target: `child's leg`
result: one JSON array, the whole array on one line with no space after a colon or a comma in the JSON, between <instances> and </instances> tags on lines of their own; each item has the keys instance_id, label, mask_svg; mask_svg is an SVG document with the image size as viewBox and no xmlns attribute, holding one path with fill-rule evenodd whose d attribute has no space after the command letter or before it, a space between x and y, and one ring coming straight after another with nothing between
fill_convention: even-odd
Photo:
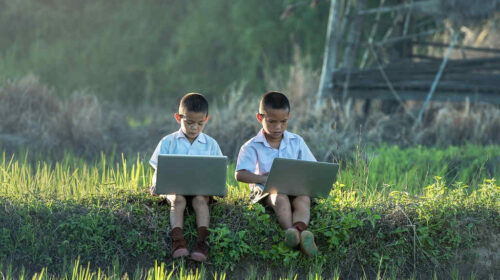
<instances>
[{"instance_id":1,"label":"child's leg","mask_svg":"<svg viewBox=\"0 0 500 280\"><path fill-rule=\"evenodd\" d=\"M277 217L279 225L283 229L287 229L292 227L292 215L290 201L287 195L283 194L270 194L267 199L267 201L272 207Z\"/></svg>"},{"instance_id":2,"label":"child's leg","mask_svg":"<svg viewBox=\"0 0 500 280\"><path fill-rule=\"evenodd\" d=\"M267 201L273 208L277 217L280 227L285 230L285 239L284 241L287 246L293 248L300 244L300 234L298 230L292 227L292 214L291 209L290 200L288 196L284 194L270 194Z\"/></svg>"},{"instance_id":3,"label":"child's leg","mask_svg":"<svg viewBox=\"0 0 500 280\"><path fill-rule=\"evenodd\" d=\"M195 196L192 200L192 205L194 209L196 217L197 226L200 227L207 227L208 229L210 219L208 203L209 201L209 197L207 196Z\"/></svg>"},{"instance_id":4,"label":"child's leg","mask_svg":"<svg viewBox=\"0 0 500 280\"><path fill-rule=\"evenodd\" d=\"M189 254L186 243L184 239L183 232L184 211L186 206L186 200L184 196L180 195L167 195L167 199L171 206L170 215L170 219L172 230L171 234L172 238L172 254L174 258L185 256Z\"/></svg>"},{"instance_id":5,"label":"child's leg","mask_svg":"<svg viewBox=\"0 0 500 280\"><path fill-rule=\"evenodd\" d=\"M182 229L183 228L184 216L184 211L186 207L186 200L184 196L180 195L167 195L167 199L169 202L171 206L170 213L170 219L171 227L174 228L178 227Z\"/></svg>"},{"instance_id":6,"label":"child's leg","mask_svg":"<svg viewBox=\"0 0 500 280\"><path fill-rule=\"evenodd\" d=\"M209 196L195 196L192 201L192 205L194 209L196 217L198 237L197 238L194 249L191 255L191 259L198 261L205 261L208 255L209 248L207 240L209 233L208 229L210 217L208 204L209 200Z\"/></svg>"},{"instance_id":7,"label":"child's leg","mask_svg":"<svg viewBox=\"0 0 500 280\"><path fill-rule=\"evenodd\" d=\"M301 222L303 223L307 226L309 222L310 218L310 198L307 196L299 196L294 199L292 203L293 207L293 225L295 226L296 223Z\"/></svg>"},{"instance_id":8,"label":"child's leg","mask_svg":"<svg viewBox=\"0 0 500 280\"><path fill-rule=\"evenodd\" d=\"M300 234L300 243L302 251L308 255L313 255L317 253L318 249L314 241L314 237L311 231L306 230L310 219L310 197L306 196L298 196L292 201L293 209L293 226Z\"/></svg>"}]
</instances>

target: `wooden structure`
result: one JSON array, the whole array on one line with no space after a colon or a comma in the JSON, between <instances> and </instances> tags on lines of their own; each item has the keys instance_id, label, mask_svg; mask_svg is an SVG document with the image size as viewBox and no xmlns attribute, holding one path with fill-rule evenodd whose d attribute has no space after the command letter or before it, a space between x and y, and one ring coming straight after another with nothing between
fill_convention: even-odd
<instances>
[{"instance_id":1,"label":"wooden structure","mask_svg":"<svg viewBox=\"0 0 500 280\"><path fill-rule=\"evenodd\" d=\"M375 99L391 100L400 103L404 100L420 100L425 101L417 120L417 124L429 101L465 101L500 104L500 49L495 49L463 46L459 35L461 26L475 24L479 21L493 17L500 7L500 1L494 0L402 0L395 6L384 6L386 0L381 0L378 8L365 9L366 0L349 1L345 0L331 0L330 14L321 81L317 95L319 104L326 95L333 95L335 99L344 100L348 98ZM450 53L455 49L488 53L489 58L450 59ZM432 57L427 54L422 55L422 50L429 46L433 48L441 48L445 50L443 57ZM432 35L445 33L449 35L449 42L428 42ZM342 62L338 57L343 53ZM361 23L369 21L369 25ZM393 22L388 25L388 19ZM418 49L420 54L415 54Z\"/></svg>"},{"instance_id":2,"label":"wooden structure","mask_svg":"<svg viewBox=\"0 0 500 280\"><path fill-rule=\"evenodd\" d=\"M340 69L333 74L333 85L332 92L336 98L341 98L347 87L347 97L369 99L375 99L396 100L395 94L402 100L425 100L434 81L439 68L442 63L440 59L431 59L427 61L416 62L406 61L394 62L385 66L381 69L377 68L360 69L352 70ZM463 101L467 98L472 102L482 102L496 104L500 104L500 56L493 58L449 60L438 83L432 101ZM388 79L384 80L384 72ZM391 93L391 87L396 92Z\"/></svg>"}]
</instances>

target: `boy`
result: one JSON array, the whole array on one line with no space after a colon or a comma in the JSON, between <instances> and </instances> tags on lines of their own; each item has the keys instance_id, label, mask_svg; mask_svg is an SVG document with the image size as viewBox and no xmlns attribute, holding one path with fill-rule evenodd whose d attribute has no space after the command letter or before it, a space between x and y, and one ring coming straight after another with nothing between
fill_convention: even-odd
<instances>
[{"instance_id":1,"label":"boy","mask_svg":"<svg viewBox=\"0 0 500 280\"><path fill-rule=\"evenodd\" d=\"M215 140L202 132L205 125L209 119L208 110L208 103L204 96L198 93L188 93L181 99L178 113L175 114L175 119L181 125L178 131L164 137L157 146L149 162L155 170L153 178L153 184L152 193L155 194L156 176L156 171L159 154L211 155L218 156L223 156L219 146ZM172 229L171 233L173 245L172 254L173 258L183 257L189 255L183 233L184 210L186 207L187 202L191 201L196 217L197 229L198 235L191 258L197 261L205 261L207 257L209 249L207 240L209 233L208 229L209 223L209 210L208 206L209 196L200 196L186 197L174 194L166 196L171 206L170 215L170 220Z\"/></svg>"},{"instance_id":2,"label":"boy","mask_svg":"<svg viewBox=\"0 0 500 280\"><path fill-rule=\"evenodd\" d=\"M285 158L317 161L301 137L286 130L290 109L289 101L284 94L277 92L268 92L260 99L259 112L255 115L262 127L261 131L241 147L238 157L235 175L236 180L250 184L253 193L261 194L274 158ZM277 217L279 225L285 232L285 244L292 248L296 247L300 244L301 250L308 256L315 255L318 251L312 232L306 230L310 217L310 196L299 196L295 197L284 194L270 194L264 198L264 202L272 207Z\"/></svg>"}]
</instances>

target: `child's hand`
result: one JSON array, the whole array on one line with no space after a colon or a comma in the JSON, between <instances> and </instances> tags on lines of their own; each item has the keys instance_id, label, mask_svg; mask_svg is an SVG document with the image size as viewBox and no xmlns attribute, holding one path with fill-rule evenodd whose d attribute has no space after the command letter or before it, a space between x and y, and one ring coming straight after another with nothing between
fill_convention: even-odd
<instances>
[{"instance_id":1,"label":"child's hand","mask_svg":"<svg viewBox=\"0 0 500 280\"><path fill-rule=\"evenodd\" d=\"M258 184L257 184L251 188L251 197L260 196L263 192L263 186L262 186Z\"/></svg>"},{"instance_id":2,"label":"child's hand","mask_svg":"<svg viewBox=\"0 0 500 280\"><path fill-rule=\"evenodd\" d=\"M268 193L263 193L264 186L260 184L254 184L256 185L251 185L251 192L250 197L252 204L257 202L268 195Z\"/></svg>"},{"instance_id":3,"label":"child's hand","mask_svg":"<svg viewBox=\"0 0 500 280\"><path fill-rule=\"evenodd\" d=\"M267 181L268 177L268 174L270 173L266 173L262 175L261 174L262 181L260 183L261 185L265 185Z\"/></svg>"}]
</instances>

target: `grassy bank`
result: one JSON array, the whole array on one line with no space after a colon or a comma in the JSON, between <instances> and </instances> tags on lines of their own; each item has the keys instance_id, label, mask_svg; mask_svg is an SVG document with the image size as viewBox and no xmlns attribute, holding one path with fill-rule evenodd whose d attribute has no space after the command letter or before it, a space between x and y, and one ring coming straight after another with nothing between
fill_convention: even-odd
<instances>
[{"instance_id":1,"label":"grassy bank","mask_svg":"<svg viewBox=\"0 0 500 280\"><path fill-rule=\"evenodd\" d=\"M500 188L498 184L498 166L491 162L499 153L499 147L466 146L441 150L421 147L403 150L395 147L359 152L342 164L338 180L328 198L318 199L312 208L311 230L315 233L322 254L314 259L306 259L297 251L288 249L284 244L273 213L259 205L249 205L247 186L238 184L229 176L227 197L217 199L211 210L211 252L205 268L209 275L225 272L228 278L255 272L263 278L268 270L273 270L274 275L306 275L311 271L328 279L337 274L344 278L374 277L378 274L420 277L433 274L450 276L455 262L463 274L473 272L486 277L499 272L494 262L498 246L492 241L500 230ZM197 265L188 261L182 264L170 260L169 207L162 199L149 196L147 191L152 171L139 157L133 161L114 161L103 156L93 164L68 154L61 161L32 161L29 154L11 158L4 155L0 162L0 261L4 275L12 267L11 275L20 275L23 266L27 275L47 269L49 275L70 275L74 260L79 258L80 264L90 263L90 271L95 272L98 267L109 274L118 263L117 273L134 275L140 267L145 274L157 261L194 271ZM190 212L186 217L186 238L191 242L195 235L195 218ZM479 249L492 253L483 258L478 258ZM460 156L461 161L450 159L451 155Z\"/></svg>"}]
</instances>

